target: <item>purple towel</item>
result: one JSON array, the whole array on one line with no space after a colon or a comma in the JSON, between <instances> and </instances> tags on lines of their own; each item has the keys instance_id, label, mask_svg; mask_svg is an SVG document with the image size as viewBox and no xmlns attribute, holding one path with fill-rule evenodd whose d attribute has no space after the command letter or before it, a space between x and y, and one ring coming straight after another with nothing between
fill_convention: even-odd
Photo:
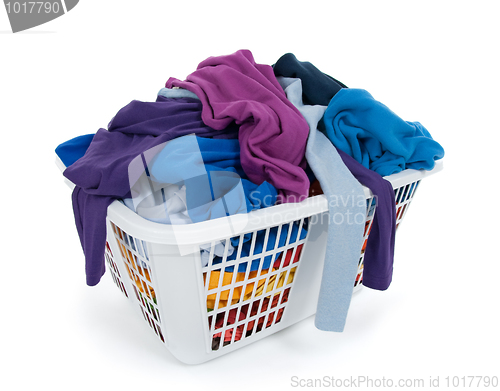
<instances>
[{"instance_id":1,"label":"purple towel","mask_svg":"<svg viewBox=\"0 0 500 391\"><path fill-rule=\"evenodd\" d=\"M87 285L96 285L104 273L104 252L106 236L106 220L107 208L114 199L130 197L130 187L128 175L128 166L133 159L151 148L178 137L194 133L199 136L237 137L237 129L233 124L223 131L213 129L202 123L201 116L202 105L197 99L189 98L170 99L159 96L156 102L147 102L133 101L118 112L109 125L109 130L99 129L84 156L79 159L64 171L63 175L76 185L72 196L75 221L85 256L86 264Z\"/></svg>"},{"instance_id":2,"label":"purple towel","mask_svg":"<svg viewBox=\"0 0 500 391\"><path fill-rule=\"evenodd\" d=\"M190 74L184 82L171 77L166 83L167 88L178 86L195 93L200 99L203 105L202 116L204 123L216 129L223 129L234 120L240 127L239 136L242 167L251 181L257 184L267 181L280 191L280 202L297 202L307 197L310 182L304 170L306 166L305 150L309 129L307 123L300 113L286 97L275 76L272 67L268 65L256 64L251 52L247 50L240 50L233 54L219 57L210 57L199 64L197 70Z\"/></svg>"}]
</instances>

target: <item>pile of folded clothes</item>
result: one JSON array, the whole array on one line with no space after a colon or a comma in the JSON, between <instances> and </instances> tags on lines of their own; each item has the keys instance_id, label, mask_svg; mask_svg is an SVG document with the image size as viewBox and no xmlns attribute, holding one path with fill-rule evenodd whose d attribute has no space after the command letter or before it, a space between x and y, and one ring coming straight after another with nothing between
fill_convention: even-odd
<instances>
[{"instance_id":1,"label":"pile of folded clothes","mask_svg":"<svg viewBox=\"0 0 500 391\"><path fill-rule=\"evenodd\" d=\"M327 197L330 216L362 216L349 223L332 220L329 225L326 254L315 326L325 330L342 331L352 292L365 225L366 205L362 184L371 189L377 200L377 209L365 252L363 284L373 289L386 290L391 282L394 250L395 206L393 187L383 177L409 168L430 170L444 155L443 148L420 123L404 121L365 90L349 88L309 63L300 61L292 54L285 54L272 65L257 64L249 50L240 50L232 54L207 58L183 81L170 77L153 102L132 101L116 113L107 128L66 141L57 147L56 152L66 167L63 175L75 185L72 198L76 226L85 255L87 284L96 285L104 273L105 223L107 207L117 199L145 219L164 224L190 224L285 203L301 202L317 189ZM226 252L230 257L238 244L219 242L213 252L214 262ZM202 265L209 263L209 250L201 248Z\"/></svg>"}]
</instances>

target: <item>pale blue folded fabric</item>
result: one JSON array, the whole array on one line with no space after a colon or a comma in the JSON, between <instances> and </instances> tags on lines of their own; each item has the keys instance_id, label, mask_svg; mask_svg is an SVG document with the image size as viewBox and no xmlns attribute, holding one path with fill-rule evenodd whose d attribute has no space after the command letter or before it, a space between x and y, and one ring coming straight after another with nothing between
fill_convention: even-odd
<instances>
[{"instance_id":1,"label":"pale blue folded fabric","mask_svg":"<svg viewBox=\"0 0 500 391\"><path fill-rule=\"evenodd\" d=\"M199 99L197 95L194 93L188 90L181 88L161 88L157 95L162 96L168 98L190 98Z\"/></svg>"},{"instance_id":2,"label":"pale blue folded fabric","mask_svg":"<svg viewBox=\"0 0 500 391\"><path fill-rule=\"evenodd\" d=\"M274 205L278 194L275 188L266 181L258 185L248 180L241 166L239 142L237 139L214 139L198 137L194 135L187 135L172 140L164 145L151 161L148 168L152 181L161 185L170 184L175 184L186 187L186 198L187 212L192 222L200 222L242 213L247 213L253 210L268 207Z\"/></svg>"},{"instance_id":3,"label":"pale blue folded fabric","mask_svg":"<svg viewBox=\"0 0 500 391\"><path fill-rule=\"evenodd\" d=\"M361 251L366 217L366 201L362 185L357 181L343 162L334 146L317 128L318 123L326 110L326 106L318 106L304 105L302 99L302 84L300 79L278 77L278 81L285 91L287 97L297 108L305 118L310 128L306 149L306 158L323 191L327 198L329 207L329 221L326 252L315 321L316 327L321 330L342 332L344 328L351 299Z\"/></svg>"}]
</instances>

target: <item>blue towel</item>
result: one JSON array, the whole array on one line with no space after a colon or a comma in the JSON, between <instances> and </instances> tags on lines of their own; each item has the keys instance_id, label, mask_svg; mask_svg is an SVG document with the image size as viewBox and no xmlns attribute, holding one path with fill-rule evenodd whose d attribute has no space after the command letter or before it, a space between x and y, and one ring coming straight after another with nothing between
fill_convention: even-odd
<instances>
[{"instance_id":1,"label":"blue towel","mask_svg":"<svg viewBox=\"0 0 500 391\"><path fill-rule=\"evenodd\" d=\"M336 147L351 156L364 166L384 176L396 173L408 168L431 170L434 166L436 160L441 159L444 155L444 151L440 144L433 140L429 132L418 122L409 122L403 120L383 104L377 101L364 89L341 89L331 100L322 120L327 136Z\"/></svg>"}]
</instances>

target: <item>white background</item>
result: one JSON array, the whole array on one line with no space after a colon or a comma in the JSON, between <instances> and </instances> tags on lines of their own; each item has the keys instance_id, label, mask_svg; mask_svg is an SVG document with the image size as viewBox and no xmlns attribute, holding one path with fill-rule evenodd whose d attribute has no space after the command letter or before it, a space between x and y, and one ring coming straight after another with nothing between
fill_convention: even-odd
<instances>
[{"instance_id":1,"label":"white background","mask_svg":"<svg viewBox=\"0 0 500 391\"><path fill-rule=\"evenodd\" d=\"M445 387L445 376L499 376L499 217L498 183L500 78L498 3L494 1L452 2L273 1L165 1L83 0L65 16L22 33L11 34L6 12L0 9L0 83L2 268L1 381L10 390L133 390L176 389L221 390L252 389L293 389L291 379L369 376L373 379L425 379L440 376L440 386ZM288 51L352 87L365 89L407 121L420 121L446 149L444 171L424 181L397 236L394 282L385 293L366 289L353 299L344 333L326 333L315 329L313 316L266 339L203 365L189 366L176 361L118 291L107 274L96 288L85 286L83 254L73 221L70 193L53 161L57 144L105 126L119 109L134 99L152 101L169 76L184 79L206 57L227 54L243 48L250 49L258 63L271 64Z\"/></svg>"}]
</instances>

